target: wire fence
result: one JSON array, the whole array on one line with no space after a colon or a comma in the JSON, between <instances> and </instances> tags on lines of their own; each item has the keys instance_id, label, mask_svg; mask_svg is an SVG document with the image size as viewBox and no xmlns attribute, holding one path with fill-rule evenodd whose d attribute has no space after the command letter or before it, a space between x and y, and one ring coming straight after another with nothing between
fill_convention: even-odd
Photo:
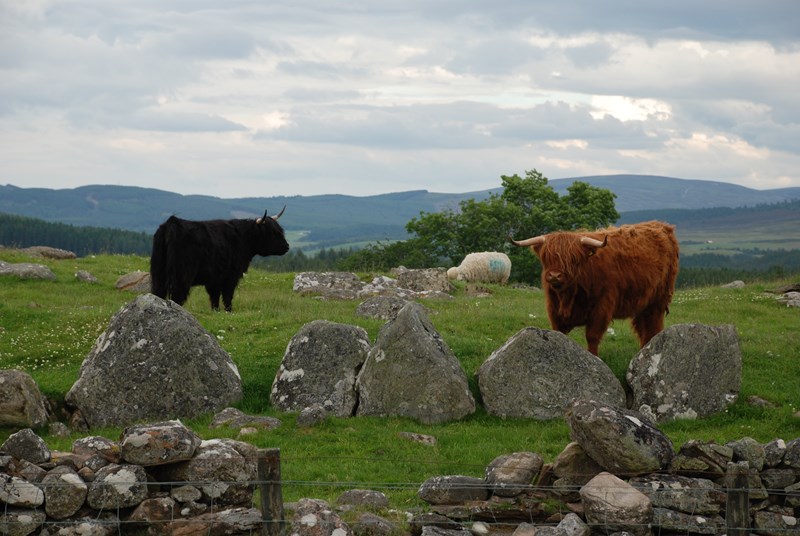
<instances>
[{"instance_id":1,"label":"wire fence","mask_svg":"<svg viewBox=\"0 0 800 536\"><path fill-rule=\"evenodd\" d=\"M751 534L800 534L800 482L784 487L768 488L753 484L752 474L747 464L730 464L723 485L712 482L721 478L718 472L705 474L709 478L691 478L696 487L682 489L631 480L618 486L604 486L600 502L608 504L625 503L622 496L640 493L648 497L640 511L630 510L626 516L612 515L608 509L591 509L582 498L582 491L594 474L571 475L579 484L513 484L516 496L501 498L497 494L509 485L492 485L482 480L445 482L444 487L455 496L461 493L485 492L485 500L472 500L457 504L416 505L409 509L392 511L399 532L415 526L415 516L430 512L444 514L456 526L478 533L508 532L510 528L525 522L537 526L555 526L569 514L577 512L593 532L624 530L645 534L725 534L732 536ZM135 506L119 503L114 507L97 509L81 508L69 519L48 518L46 505L23 508L12 506L0 492L0 534L81 534L94 528L104 534L127 534L150 525L159 533L216 534L226 525L225 534L265 534L276 536L287 534L292 520L285 515L284 506L293 513L297 505L284 505L283 495L314 497L314 490L326 489L325 495L353 490L371 490L385 493L419 491L426 483L413 481L355 481L282 479L280 452L276 449L261 450L257 459L257 478L245 480L150 481L144 483L147 499L169 499L180 489L212 490L200 500L175 501L160 509L155 505L145 517L131 516ZM250 504L234 505L219 502L215 490L235 488L249 489ZM75 482L54 481L47 483L27 483L44 495L57 496L61 490L75 489ZM111 481L102 485L118 490L130 486L130 482ZM371 458L347 457L348 461L388 462ZM286 459L292 463L304 463L305 457ZM469 466L479 475L485 466ZM652 474L657 478L675 475ZM340 512L345 516L350 515L346 508ZM370 510L369 506L354 511ZM35 524L34 531L25 530ZM453 464L464 470L463 464Z\"/></svg>"}]
</instances>

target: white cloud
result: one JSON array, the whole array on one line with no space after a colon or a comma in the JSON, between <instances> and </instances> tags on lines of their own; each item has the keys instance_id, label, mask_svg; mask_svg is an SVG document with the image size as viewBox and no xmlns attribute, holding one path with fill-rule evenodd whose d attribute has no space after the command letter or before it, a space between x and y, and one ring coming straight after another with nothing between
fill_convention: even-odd
<instances>
[{"instance_id":1,"label":"white cloud","mask_svg":"<svg viewBox=\"0 0 800 536\"><path fill-rule=\"evenodd\" d=\"M23 186L66 187L89 183L131 184L222 196L332 193L365 194L423 188L435 191L463 191L497 187L501 176L535 168L552 178L610 173L644 173L728 181L758 187L800 186L800 104L795 93L800 84L800 7L778 0L758 3L678 0L650 2L636 10L621 10L587 0L510 1L491 5L473 0L455 3L373 0L357 4L333 4L310 0L277 1L268 3L155 0L108 2L96 0L0 2L0 182Z\"/></svg>"}]
</instances>

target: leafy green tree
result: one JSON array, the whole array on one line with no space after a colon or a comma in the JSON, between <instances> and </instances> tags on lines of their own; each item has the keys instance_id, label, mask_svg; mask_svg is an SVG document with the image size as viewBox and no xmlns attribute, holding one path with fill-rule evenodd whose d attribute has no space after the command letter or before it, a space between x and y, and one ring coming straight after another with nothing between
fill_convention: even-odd
<instances>
[{"instance_id":1,"label":"leafy green tree","mask_svg":"<svg viewBox=\"0 0 800 536\"><path fill-rule=\"evenodd\" d=\"M413 235L418 255L449 260L451 264L458 264L469 252L490 251L506 251L512 259L512 280L536 281L540 270L538 263L527 249L508 246L507 237L526 238L560 230L593 229L610 225L620 217L614 206L615 196L612 192L580 182L573 183L567 190L567 195L561 196L548 184L548 180L538 170L527 171L524 178L517 175L501 176L503 191L479 202L472 199L461 202L459 212L451 210L435 213L422 213L407 224L406 229Z\"/></svg>"}]
</instances>

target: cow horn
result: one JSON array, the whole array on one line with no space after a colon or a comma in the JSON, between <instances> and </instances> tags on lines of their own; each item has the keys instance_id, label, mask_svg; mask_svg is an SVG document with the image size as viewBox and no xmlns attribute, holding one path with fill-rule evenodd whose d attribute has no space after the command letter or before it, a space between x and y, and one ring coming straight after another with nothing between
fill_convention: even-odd
<instances>
[{"instance_id":1,"label":"cow horn","mask_svg":"<svg viewBox=\"0 0 800 536\"><path fill-rule=\"evenodd\" d=\"M533 237L525 240L517 241L510 236L509 237L510 242L515 245L521 247L542 245L546 239L544 235L539 236Z\"/></svg>"},{"instance_id":2,"label":"cow horn","mask_svg":"<svg viewBox=\"0 0 800 536\"><path fill-rule=\"evenodd\" d=\"M599 248L607 246L607 241L608 235L605 235L603 241L598 240L590 237L581 237L581 244L584 245L595 248Z\"/></svg>"},{"instance_id":3,"label":"cow horn","mask_svg":"<svg viewBox=\"0 0 800 536\"><path fill-rule=\"evenodd\" d=\"M277 221L282 215L284 212L286 207L284 204L284 206L280 212L275 216L272 216L272 219Z\"/></svg>"}]
</instances>

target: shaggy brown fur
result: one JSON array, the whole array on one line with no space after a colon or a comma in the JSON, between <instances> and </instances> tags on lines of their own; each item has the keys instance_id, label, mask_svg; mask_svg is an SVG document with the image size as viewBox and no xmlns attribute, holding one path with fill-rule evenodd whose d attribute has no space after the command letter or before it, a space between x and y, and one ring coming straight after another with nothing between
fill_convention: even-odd
<instances>
[{"instance_id":1,"label":"shaggy brown fur","mask_svg":"<svg viewBox=\"0 0 800 536\"><path fill-rule=\"evenodd\" d=\"M653 221L643 223L613 227L594 232L558 232L545 235L540 244L529 246L542 262L542 286L546 293L547 310L552 329L567 333L577 326L586 326L586 337L589 351L598 356L599 344L609 325L616 318L632 318L632 326L642 346L663 329L664 318L673 295L678 270L679 248L674 232L674 226L662 222ZM589 245L581 242L583 236L606 242L604 246Z\"/></svg>"}]
</instances>

